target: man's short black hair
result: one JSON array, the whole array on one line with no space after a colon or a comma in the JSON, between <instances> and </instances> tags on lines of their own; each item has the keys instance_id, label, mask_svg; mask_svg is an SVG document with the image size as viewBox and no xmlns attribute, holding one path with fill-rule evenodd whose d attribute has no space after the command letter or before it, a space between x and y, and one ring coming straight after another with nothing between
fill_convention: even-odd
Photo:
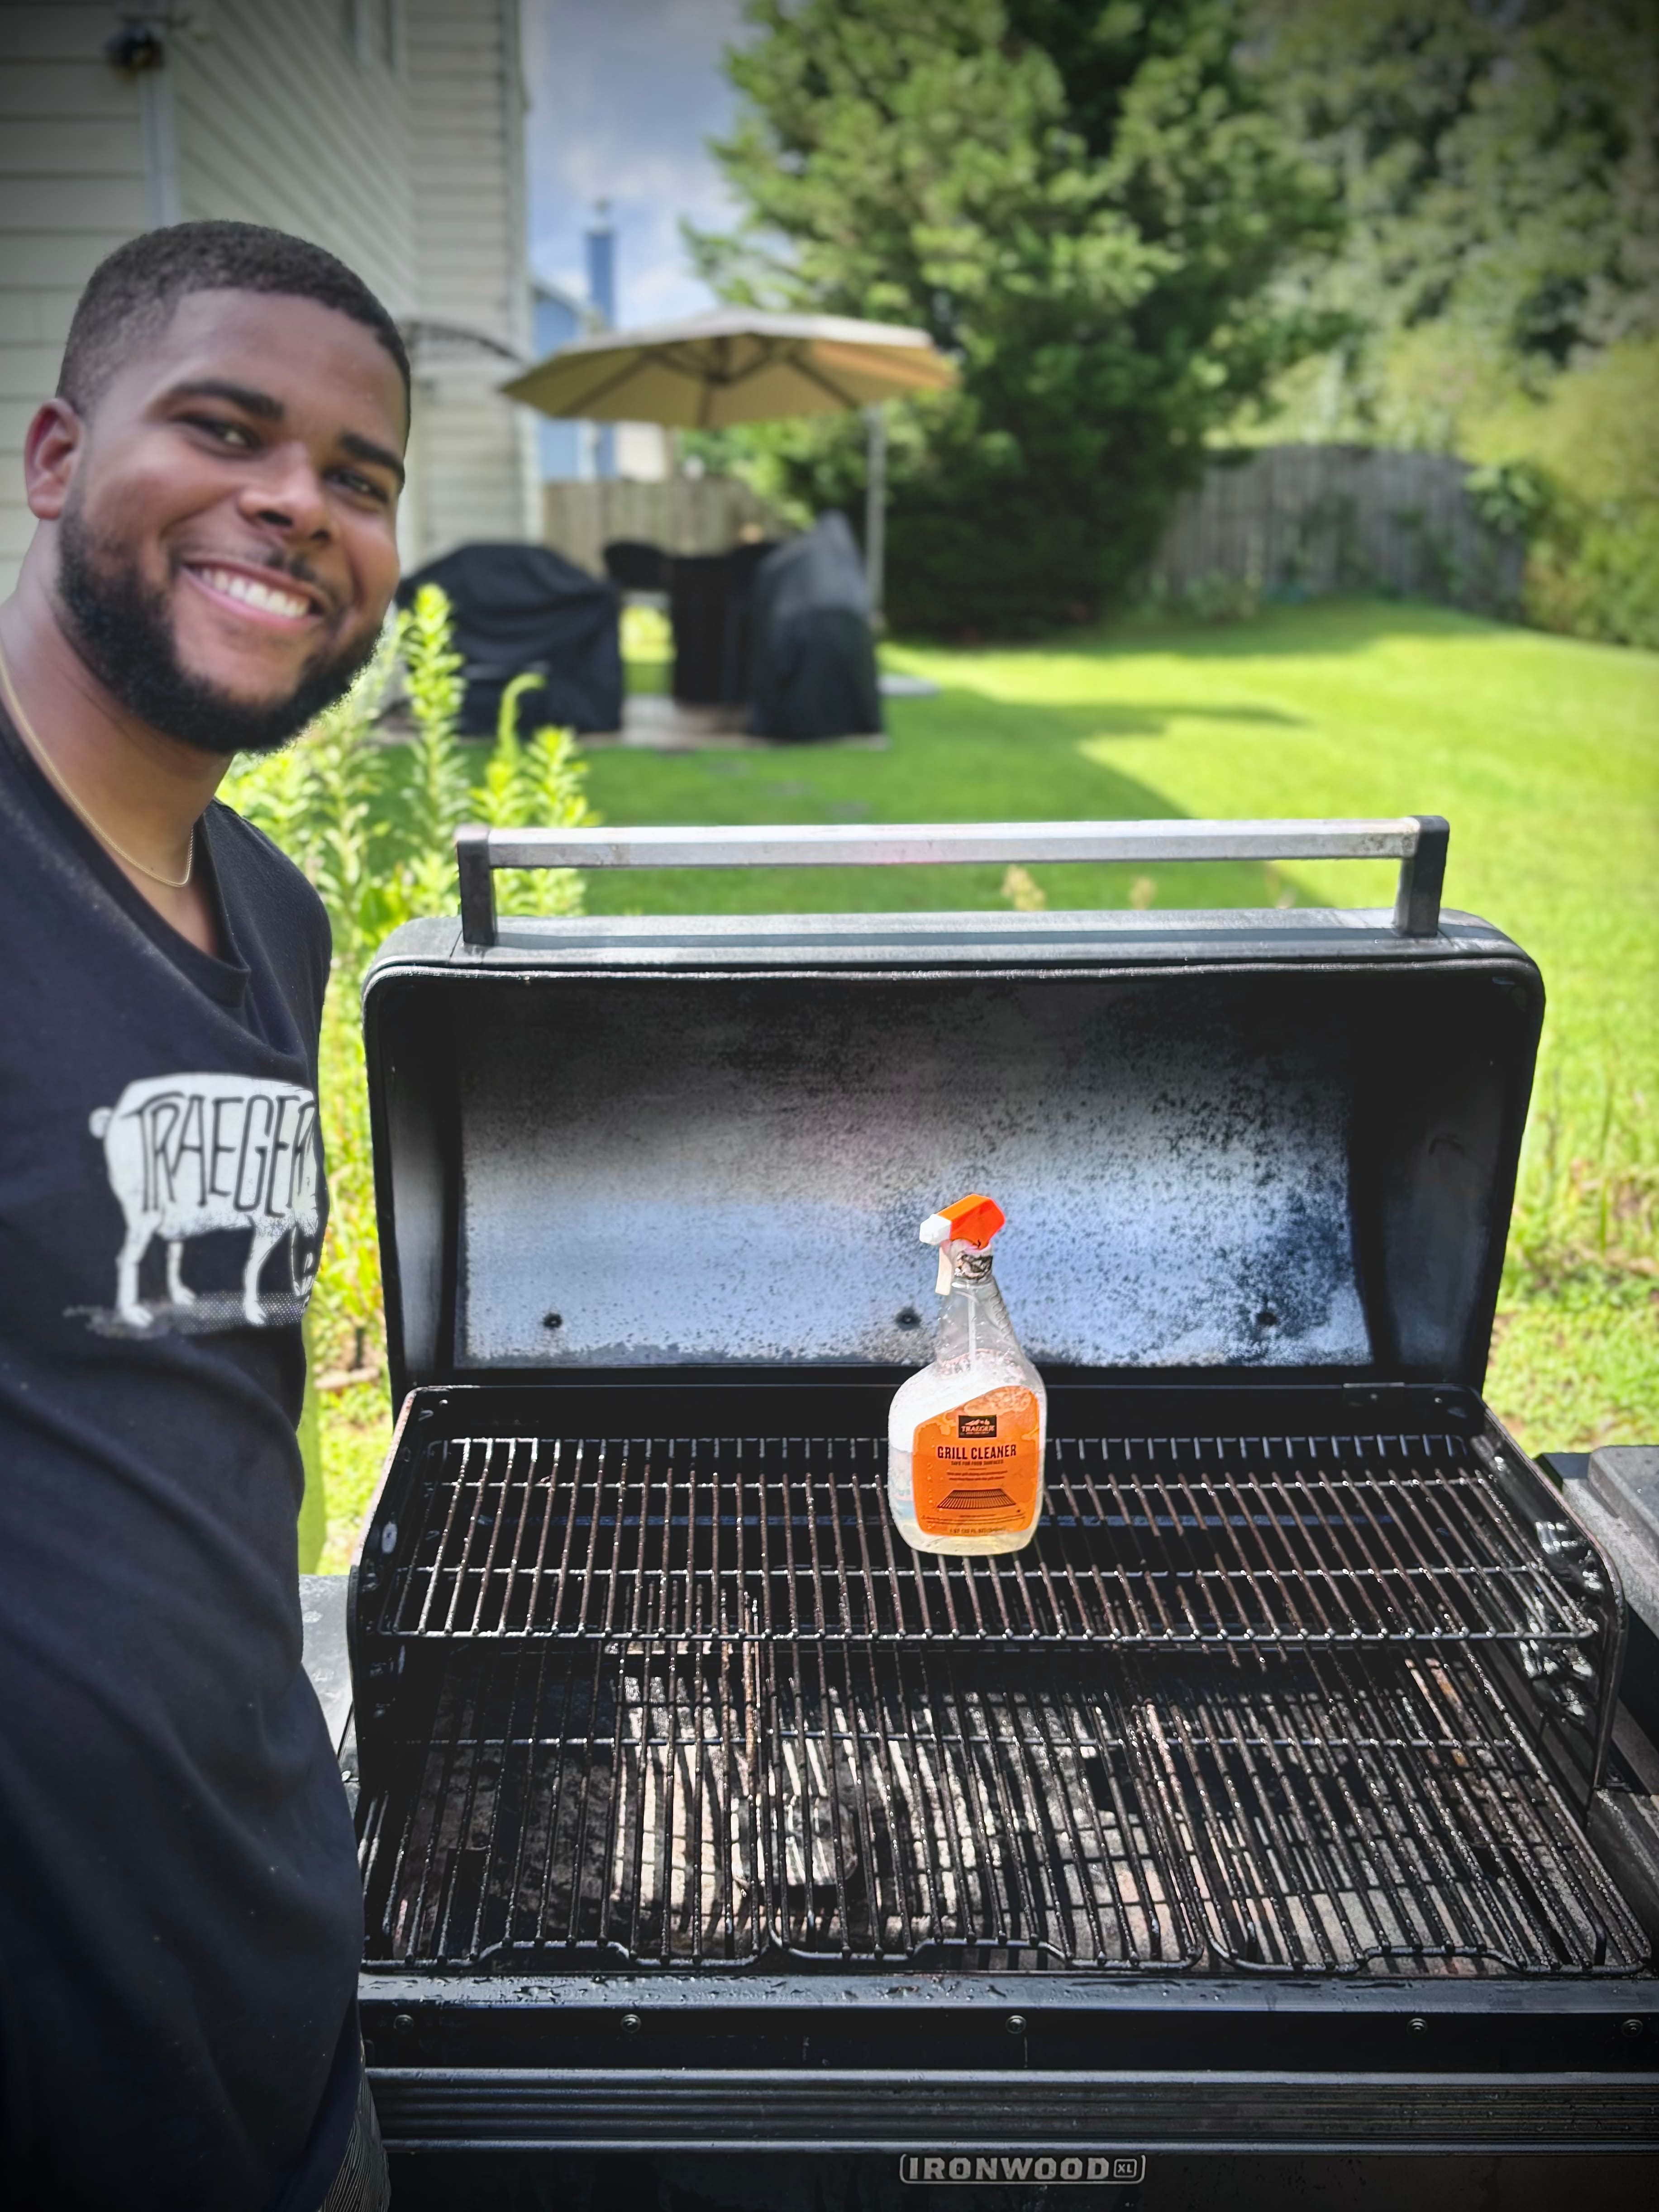
<instances>
[{"instance_id":1,"label":"man's short black hair","mask_svg":"<svg viewBox=\"0 0 1659 2212\"><path fill-rule=\"evenodd\" d=\"M84 416L88 416L118 365L138 345L160 333L184 296L204 290L232 289L310 299L349 316L372 331L398 367L409 402L411 369L397 324L362 279L337 257L313 244L272 228L234 221L197 221L148 231L115 250L96 267L76 307L63 359L57 393Z\"/></svg>"}]
</instances>

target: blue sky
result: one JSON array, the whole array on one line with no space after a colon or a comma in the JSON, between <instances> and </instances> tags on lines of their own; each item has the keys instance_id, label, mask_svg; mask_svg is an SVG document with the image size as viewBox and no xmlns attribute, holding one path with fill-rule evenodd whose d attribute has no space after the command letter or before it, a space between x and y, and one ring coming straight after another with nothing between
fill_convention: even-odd
<instances>
[{"instance_id":1,"label":"blue sky","mask_svg":"<svg viewBox=\"0 0 1659 2212\"><path fill-rule=\"evenodd\" d=\"M733 210L704 141L728 125L733 97L720 70L720 50L741 31L740 0L527 0L525 13L525 55L529 91L529 227L532 268L572 289L584 291L583 239L596 198L609 197L617 239L619 325L641 324L696 312L712 302L688 268L678 231L682 216L706 226L728 223Z\"/></svg>"}]
</instances>

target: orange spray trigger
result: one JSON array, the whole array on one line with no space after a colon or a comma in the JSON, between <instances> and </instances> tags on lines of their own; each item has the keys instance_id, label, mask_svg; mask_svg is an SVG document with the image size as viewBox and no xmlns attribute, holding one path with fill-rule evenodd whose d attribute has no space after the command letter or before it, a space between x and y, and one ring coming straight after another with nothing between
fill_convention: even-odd
<instances>
[{"instance_id":1,"label":"orange spray trigger","mask_svg":"<svg viewBox=\"0 0 1659 2212\"><path fill-rule=\"evenodd\" d=\"M1006 1223L1006 1215L992 1198L975 1193L953 1203L921 1222L918 1234L922 1243L939 1248L939 1267L936 1289L940 1296L949 1291L951 1277L951 1251L953 1245L963 1243L983 1250Z\"/></svg>"},{"instance_id":2,"label":"orange spray trigger","mask_svg":"<svg viewBox=\"0 0 1659 2212\"><path fill-rule=\"evenodd\" d=\"M982 1249L1006 1224L1006 1215L993 1199L975 1193L945 1207L921 1224L920 1240L933 1246L956 1241L967 1242Z\"/></svg>"}]
</instances>

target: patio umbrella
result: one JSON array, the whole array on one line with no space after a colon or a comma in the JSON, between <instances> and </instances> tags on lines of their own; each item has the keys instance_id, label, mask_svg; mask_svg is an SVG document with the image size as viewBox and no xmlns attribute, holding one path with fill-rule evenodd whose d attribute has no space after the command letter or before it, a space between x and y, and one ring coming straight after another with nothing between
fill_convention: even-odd
<instances>
[{"instance_id":1,"label":"patio umbrella","mask_svg":"<svg viewBox=\"0 0 1659 2212\"><path fill-rule=\"evenodd\" d=\"M851 319L729 308L682 320L576 340L501 387L507 395L553 417L650 422L670 427L720 428L745 422L864 408L868 423L866 553L873 611L880 613L884 489L884 427L879 404L892 398L948 388L956 381L956 370L922 330Z\"/></svg>"}]
</instances>

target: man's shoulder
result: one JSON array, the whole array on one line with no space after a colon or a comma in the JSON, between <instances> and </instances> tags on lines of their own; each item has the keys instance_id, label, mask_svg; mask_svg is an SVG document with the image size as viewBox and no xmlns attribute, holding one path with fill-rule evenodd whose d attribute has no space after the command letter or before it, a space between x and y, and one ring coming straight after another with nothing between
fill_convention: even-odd
<instances>
[{"instance_id":1,"label":"man's shoulder","mask_svg":"<svg viewBox=\"0 0 1659 2212\"><path fill-rule=\"evenodd\" d=\"M300 927L319 942L326 960L331 944L331 927L325 904L313 884L285 852L262 830L223 801L216 799L210 805L216 859L222 875L228 868L239 880L239 888L252 891L264 903L273 903L284 910L283 918L289 927Z\"/></svg>"}]
</instances>

